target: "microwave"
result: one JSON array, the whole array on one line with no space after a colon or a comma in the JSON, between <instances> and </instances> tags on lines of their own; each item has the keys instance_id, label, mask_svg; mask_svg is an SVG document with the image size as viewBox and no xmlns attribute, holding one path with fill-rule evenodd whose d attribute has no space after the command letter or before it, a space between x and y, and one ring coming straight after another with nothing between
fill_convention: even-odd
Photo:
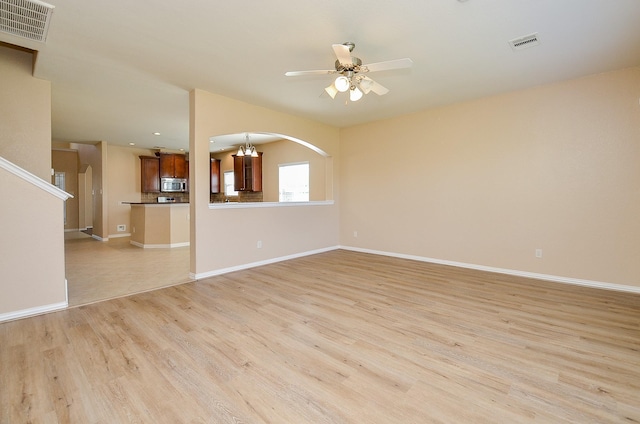
<instances>
[{"instance_id":1,"label":"microwave","mask_svg":"<svg viewBox=\"0 0 640 424\"><path fill-rule=\"evenodd\" d=\"M161 178L161 192L187 192L187 179L175 178Z\"/></svg>"}]
</instances>

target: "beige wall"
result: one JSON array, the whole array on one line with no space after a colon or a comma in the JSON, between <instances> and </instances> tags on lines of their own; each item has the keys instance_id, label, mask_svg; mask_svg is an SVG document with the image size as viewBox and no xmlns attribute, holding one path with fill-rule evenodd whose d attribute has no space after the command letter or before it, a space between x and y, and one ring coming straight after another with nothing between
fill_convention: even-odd
<instances>
[{"instance_id":1,"label":"beige wall","mask_svg":"<svg viewBox=\"0 0 640 424\"><path fill-rule=\"evenodd\" d=\"M108 145L107 177L109 190L107 211L108 215L108 228L107 233L109 237L117 237L130 235L131 231L130 215L131 207L123 202L141 202L141 166L139 156L143 155L150 156L154 154L151 150L128 147L124 147L112 145ZM117 225L126 225L126 231L122 232L117 231Z\"/></svg>"},{"instance_id":2,"label":"beige wall","mask_svg":"<svg viewBox=\"0 0 640 424\"><path fill-rule=\"evenodd\" d=\"M7 317L27 315L62 307L66 304L66 291L64 265L63 202L58 198L11 173L0 169L0 198L9 200L0 209L0 231L2 238L0 245L0 316ZM51 87L49 82L36 79L31 76L32 54L0 46L0 156L47 182L51 179Z\"/></svg>"},{"instance_id":3,"label":"beige wall","mask_svg":"<svg viewBox=\"0 0 640 424\"><path fill-rule=\"evenodd\" d=\"M314 201L325 200L325 178L326 158L306 147L294 142L286 140L261 145L259 150L264 152L263 159L263 190L265 202L279 202L279 165L283 164L301 162L309 162L309 190L310 188L309 200Z\"/></svg>"},{"instance_id":4,"label":"beige wall","mask_svg":"<svg viewBox=\"0 0 640 424\"><path fill-rule=\"evenodd\" d=\"M209 137L216 135L247 132L267 132L289 135L313 144L336 159L338 152L339 133L338 129L311 121L234 100L200 90L193 90L190 95L190 174L191 194L191 272L197 276L240 265L279 258L338 245L338 205L307 206L233 209L209 209ZM253 222L253 227L237 226L237 222ZM263 248L257 249L257 241L263 241ZM335 183L339 175L333 174Z\"/></svg>"},{"instance_id":5,"label":"beige wall","mask_svg":"<svg viewBox=\"0 0 640 424\"><path fill-rule=\"evenodd\" d=\"M69 150L53 149L51 153L52 157L52 161L51 166L55 172L65 172L65 191L75 197L67 199L65 208L66 216L66 222L64 226L65 230L77 230L80 228L79 215L79 194L78 179L79 165L78 152L75 150ZM50 180L53 184L53 175Z\"/></svg>"},{"instance_id":6,"label":"beige wall","mask_svg":"<svg viewBox=\"0 0 640 424\"><path fill-rule=\"evenodd\" d=\"M37 79L32 77L32 54L0 45L0 155L6 159L45 180L49 182L51 163L51 82Z\"/></svg>"},{"instance_id":7,"label":"beige wall","mask_svg":"<svg viewBox=\"0 0 640 424\"><path fill-rule=\"evenodd\" d=\"M640 68L633 68L434 109L402 117L344 129L341 133L340 167L341 183L341 245L500 268L640 287ZM543 258L535 258L535 249L543 249Z\"/></svg>"},{"instance_id":8,"label":"beige wall","mask_svg":"<svg viewBox=\"0 0 640 424\"><path fill-rule=\"evenodd\" d=\"M93 188L92 167L85 163L81 168L78 175L78 189L79 211L79 225L80 231L90 227L93 227Z\"/></svg>"},{"instance_id":9,"label":"beige wall","mask_svg":"<svg viewBox=\"0 0 640 424\"><path fill-rule=\"evenodd\" d=\"M58 309L66 305L66 290L64 260L64 242L62 222L63 201L28 182L0 168L0 195L5 199L11 199L11 202L0 208L0 230L3 240L0 244L0 268L2 275L0 279L0 321L11 314L30 315L51 308Z\"/></svg>"}]
</instances>

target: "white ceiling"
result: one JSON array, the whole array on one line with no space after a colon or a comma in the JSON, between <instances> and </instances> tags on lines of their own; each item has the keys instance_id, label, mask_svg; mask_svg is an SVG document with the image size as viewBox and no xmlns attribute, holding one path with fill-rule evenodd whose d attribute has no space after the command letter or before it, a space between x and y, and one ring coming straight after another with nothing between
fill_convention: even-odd
<instances>
[{"instance_id":1,"label":"white ceiling","mask_svg":"<svg viewBox=\"0 0 640 424\"><path fill-rule=\"evenodd\" d=\"M160 146L172 149L188 148L188 91L198 88L341 127L400 115L432 107L611 70L640 65L640 0L331 0L211 1L47 0L55 6L47 43L31 42L0 33L0 40L39 50L34 76L52 81L52 123L54 140L79 142L101 140L122 146L134 141L138 147ZM347 41L357 43L353 53L367 63L410 57L414 63L412 69L380 72L368 75L391 90L385 97L370 93L356 103L345 104L345 93L333 100L323 90L332 80L331 76L284 77L286 70L331 69L336 58L330 45ZM521 51L511 50L508 40L537 32L541 44Z\"/></svg>"}]
</instances>

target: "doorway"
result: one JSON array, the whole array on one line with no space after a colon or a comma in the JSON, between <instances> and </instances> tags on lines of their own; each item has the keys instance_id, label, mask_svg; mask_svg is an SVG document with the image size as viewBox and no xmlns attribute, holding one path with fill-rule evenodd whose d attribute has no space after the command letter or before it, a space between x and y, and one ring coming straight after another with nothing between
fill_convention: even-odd
<instances>
[{"instance_id":1,"label":"doorway","mask_svg":"<svg viewBox=\"0 0 640 424\"><path fill-rule=\"evenodd\" d=\"M109 172L109 164L106 159L108 148L111 165L118 169L123 166L117 159L117 153L122 153L123 147L111 148L104 143L90 144L73 143L60 150L69 157L73 151L74 159L68 161L68 165L56 163L53 168L67 171L65 178L67 191L73 190L74 200L67 204L67 215L70 219L65 228L65 270L67 283L69 306L77 306L156 289L191 281L189 275L190 247L163 249L143 249L130 244L130 236L119 237L120 233L109 235L108 227L109 217L108 200L104 187L109 184L113 198L124 200L134 200L117 196L119 181L112 176L119 173ZM124 164L127 169L135 168L135 162L131 165ZM132 152L130 156L138 160L137 152ZM139 180L133 176L125 181Z\"/></svg>"}]
</instances>

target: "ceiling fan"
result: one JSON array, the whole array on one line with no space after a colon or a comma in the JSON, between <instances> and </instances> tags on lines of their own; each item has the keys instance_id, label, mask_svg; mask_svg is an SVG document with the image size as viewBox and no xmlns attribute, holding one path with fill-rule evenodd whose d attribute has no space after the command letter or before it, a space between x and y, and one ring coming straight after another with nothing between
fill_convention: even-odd
<instances>
[{"instance_id":1,"label":"ceiling fan","mask_svg":"<svg viewBox=\"0 0 640 424\"><path fill-rule=\"evenodd\" d=\"M407 58L367 64L363 65L361 59L350 55L356 45L352 42L346 42L342 44L333 44L332 47L337 57L334 70L325 70L291 71L285 73L286 76L299 76L333 74L339 74L332 84L324 89L334 100L338 92L344 92L349 91L349 99L354 102L358 100L365 94L372 92L382 96L390 91L385 87L365 75L366 73L380 71L407 68L411 67L413 63L411 59Z\"/></svg>"}]
</instances>

